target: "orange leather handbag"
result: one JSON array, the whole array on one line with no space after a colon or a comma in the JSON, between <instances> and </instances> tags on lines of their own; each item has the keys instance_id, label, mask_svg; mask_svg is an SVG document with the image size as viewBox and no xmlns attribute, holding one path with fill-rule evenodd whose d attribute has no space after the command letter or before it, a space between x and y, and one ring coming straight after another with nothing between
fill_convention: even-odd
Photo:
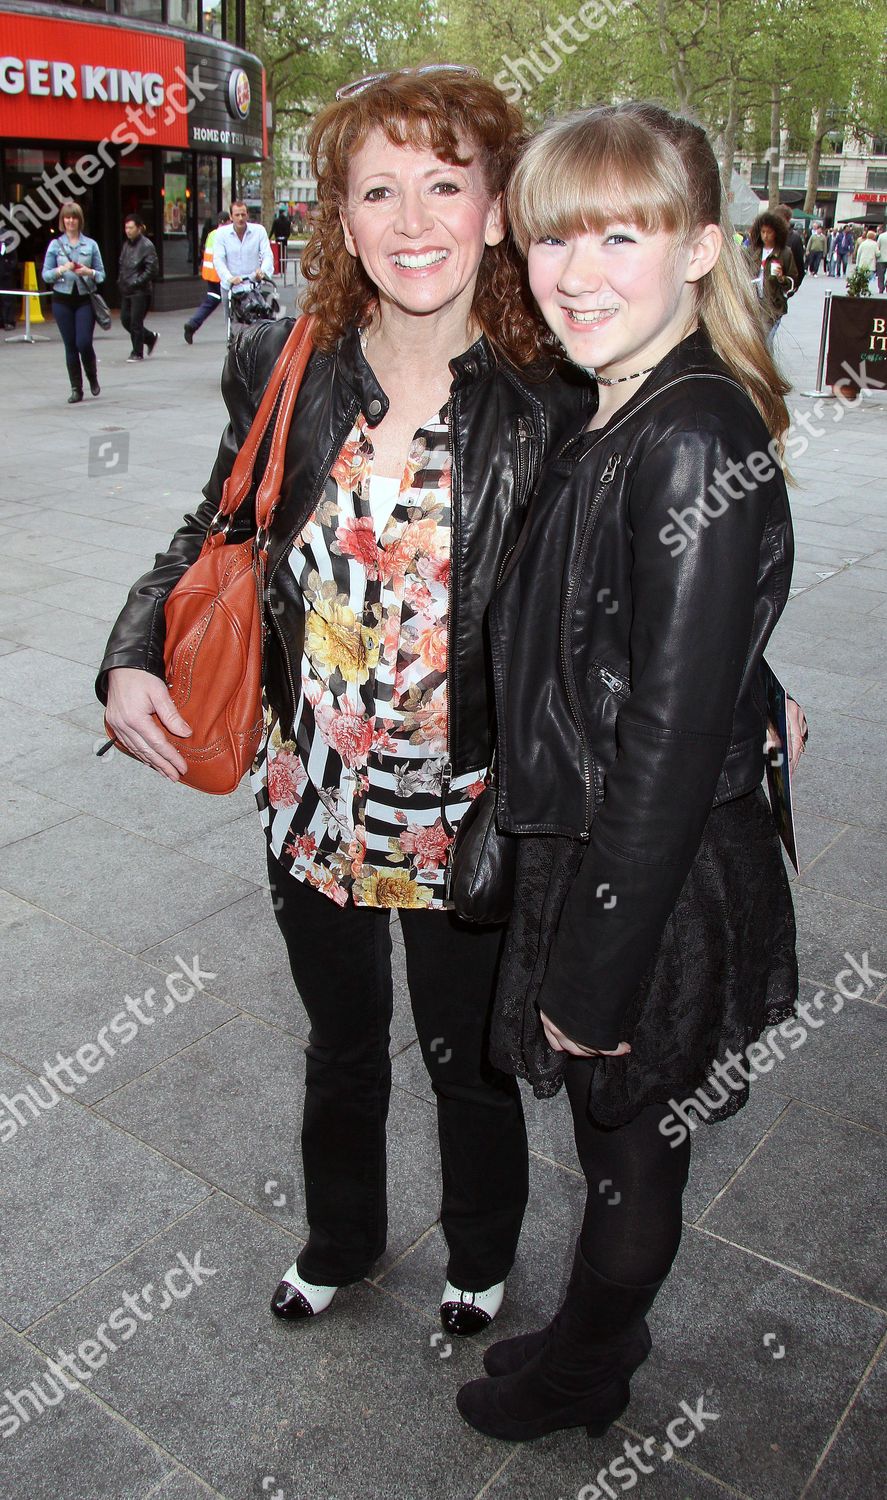
<instances>
[{"instance_id":1,"label":"orange leather handbag","mask_svg":"<svg viewBox=\"0 0 887 1500\"><path fill-rule=\"evenodd\" d=\"M310 317L298 319L276 364L251 427L225 483L218 514L213 520L199 555L171 591L165 605L166 632L164 653L166 684L175 706L192 729L190 738L165 733L188 764L181 781L195 789L220 796L233 792L254 760L262 736L263 605L267 539L280 497L286 442L298 391L312 348ZM256 493L257 535L241 543L226 545L227 526L219 527L220 517L232 517L249 494L258 450L270 424L278 396L280 400L274 425L268 462Z\"/></svg>"}]
</instances>

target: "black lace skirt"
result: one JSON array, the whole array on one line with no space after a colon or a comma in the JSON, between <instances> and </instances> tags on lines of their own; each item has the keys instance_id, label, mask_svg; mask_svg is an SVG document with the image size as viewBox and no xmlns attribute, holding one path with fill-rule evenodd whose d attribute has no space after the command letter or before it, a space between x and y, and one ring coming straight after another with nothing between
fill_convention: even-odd
<instances>
[{"instance_id":1,"label":"black lace skirt","mask_svg":"<svg viewBox=\"0 0 887 1500\"><path fill-rule=\"evenodd\" d=\"M626 1056L593 1058L588 1113L603 1126L623 1125L647 1105L683 1099L709 1083L710 1066L733 1051L739 1055L769 1027L794 1015L798 992L794 912L778 834L763 790L759 790L714 809L708 818L697 855L666 924L657 954L627 1011L621 1035L633 1048ZM491 1029L491 1060L501 1069L529 1081L537 1097L553 1096L563 1083L563 1056L549 1047L535 1006L563 903L582 860L585 846L573 840L546 836L520 838L515 906L502 958ZM748 1101L748 1083L707 1091L706 1122L732 1116Z\"/></svg>"}]
</instances>

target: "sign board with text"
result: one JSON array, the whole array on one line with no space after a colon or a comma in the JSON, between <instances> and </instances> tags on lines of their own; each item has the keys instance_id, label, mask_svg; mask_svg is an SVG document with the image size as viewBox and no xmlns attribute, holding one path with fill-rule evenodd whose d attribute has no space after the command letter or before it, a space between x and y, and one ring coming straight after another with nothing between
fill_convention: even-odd
<instances>
[{"instance_id":1,"label":"sign board with text","mask_svg":"<svg viewBox=\"0 0 887 1500\"><path fill-rule=\"evenodd\" d=\"M210 38L167 28L135 28L112 17L91 17L89 21L21 13L0 6L0 135L12 140L108 141L124 153L142 145L201 150L242 159L261 160L266 153L264 70L256 57Z\"/></svg>"},{"instance_id":2,"label":"sign board with text","mask_svg":"<svg viewBox=\"0 0 887 1500\"><path fill-rule=\"evenodd\" d=\"M833 296L830 301L826 384L832 386L853 380L852 372L858 372L860 385L866 380L873 386L880 382L887 389L887 297L863 297Z\"/></svg>"}]
</instances>

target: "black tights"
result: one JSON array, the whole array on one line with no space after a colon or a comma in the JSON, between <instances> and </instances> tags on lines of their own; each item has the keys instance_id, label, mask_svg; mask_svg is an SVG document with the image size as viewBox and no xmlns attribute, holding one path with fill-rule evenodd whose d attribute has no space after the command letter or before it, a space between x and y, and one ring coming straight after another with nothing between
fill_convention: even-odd
<instances>
[{"instance_id":1,"label":"black tights","mask_svg":"<svg viewBox=\"0 0 887 1500\"><path fill-rule=\"evenodd\" d=\"M566 1084L571 1105L578 1155L589 1189L579 1244L585 1259L600 1275L625 1285L645 1285L666 1277L680 1245L682 1224L681 1205L690 1165L690 1136L678 1147L659 1131L659 1123L669 1112L669 1105L646 1106L629 1124L614 1128L601 1127L588 1117L586 1108L593 1064L571 1059L566 1065Z\"/></svg>"}]
</instances>

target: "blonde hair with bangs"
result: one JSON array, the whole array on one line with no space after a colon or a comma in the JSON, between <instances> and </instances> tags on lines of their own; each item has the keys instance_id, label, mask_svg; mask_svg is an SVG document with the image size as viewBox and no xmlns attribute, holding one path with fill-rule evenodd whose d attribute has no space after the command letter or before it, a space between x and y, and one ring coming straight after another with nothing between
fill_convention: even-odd
<instances>
[{"instance_id":1,"label":"blonde hair with bangs","mask_svg":"<svg viewBox=\"0 0 887 1500\"><path fill-rule=\"evenodd\" d=\"M564 239L586 231L600 232L613 222L633 225L645 232L665 231L675 236L675 252L706 224L719 224L724 242L714 267L696 284L697 316L713 347L757 407L772 437L782 446L790 421L784 398L790 387L778 370L767 347L760 312L744 257L734 242L732 225L722 203L720 175L715 155L702 126L650 103L629 103L578 111L548 125L527 145L513 173L506 199L513 236L525 256L531 243L548 235Z\"/></svg>"}]
</instances>

